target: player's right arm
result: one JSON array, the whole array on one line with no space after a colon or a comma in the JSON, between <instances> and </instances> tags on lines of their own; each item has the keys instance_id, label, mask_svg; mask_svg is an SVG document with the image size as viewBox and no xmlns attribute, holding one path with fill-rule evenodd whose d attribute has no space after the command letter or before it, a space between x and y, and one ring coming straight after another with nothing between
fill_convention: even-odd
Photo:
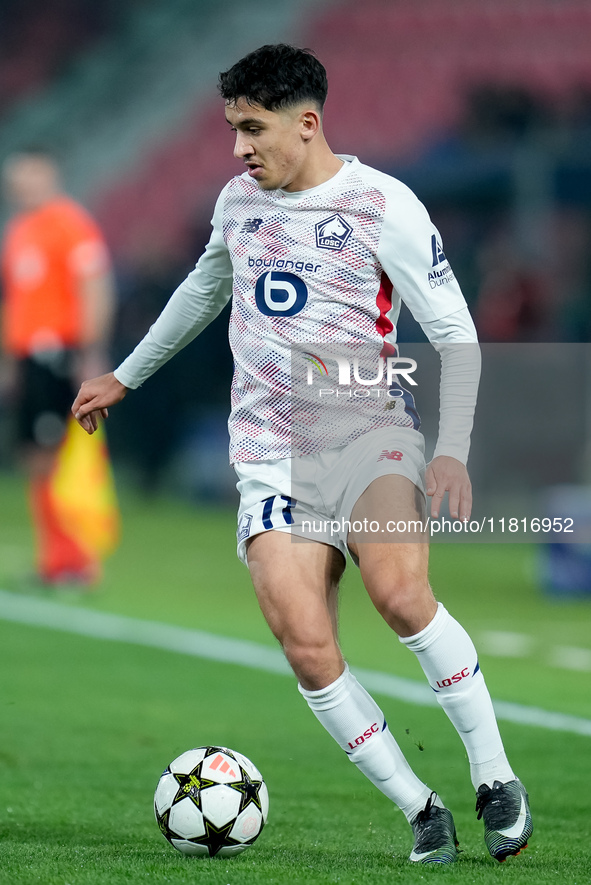
<instances>
[{"instance_id":1,"label":"player's right arm","mask_svg":"<svg viewBox=\"0 0 591 885\"><path fill-rule=\"evenodd\" d=\"M232 266L222 232L222 217L225 189L218 200L212 221L213 231L205 251L194 269L177 289L156 321L129 357L112 373L84 382L72 407L72 412L80 425L89 433L93 433L97 426L99 416L106 417L108 407L122 400L129 389L135 389L199 334L221 311L231 297L232 285Z\"/></svg>"}]
</instances>

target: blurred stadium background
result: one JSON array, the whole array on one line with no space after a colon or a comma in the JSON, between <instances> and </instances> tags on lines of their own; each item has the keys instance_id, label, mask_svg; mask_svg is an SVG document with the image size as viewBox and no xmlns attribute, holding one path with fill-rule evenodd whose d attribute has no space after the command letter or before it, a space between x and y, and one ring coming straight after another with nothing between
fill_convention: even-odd
<instances>
[{"instance_id":1,"label":"blurred stadium background","mask_svg":"<svg viewBox=\"0 0 591 885\"><path fill-rule=\"evenodd\" d=\"M590 531L591 403L591 4L586 0L248 0L3 0L0 4L0 160L21 146L42 145L58 153L68 190L96 215L108 239L116 265L118 309L112 352L114 366L131 350L196 261L207 238L214 199L229 177L241 171L216 92L217 73L263 42L287 41L312 48L328 69L330 87L325 126L330 145L403 179L428 206L473 312L491 370L485 376L471 463L479 513L538 515L545 488L568 485L570 499L551 506L577 507ZM194 742L224 741L251 756L270 778L275 834L257 857L286 860L273 881L297 881L291 870L305 857L307 881L332 882L338 866L326 846L342 838L342 817L353 790L362 810L349 824L359 840L374 840L379 859L392 852L389 822L365 825L379 800L357 780L277 676L141 648L74 637L1 621L2 645L11 664L0 754L7 792L0 802L0 829L11 882L55 881L61 863L71 882L143 881L165 866L179 881L194 881L193 873L156 845L148 798L163 765ZM273 645L250 591L247 571L233 558L235 482L227 461L228 391L232 368L224 313L198 340L113 411L107 425L124 517L123 543L108 565L99 593L54 604L158 621ZM432 553L434 584L473 634L482 651L492 695L503 700L590 719L590 596L559 605L541 592L550 567L533 546L437 546ZM581 785L588 783L588 721L573 735L514 723L502 725L525 781L537 796L538 844L526 859L530 882L571 881L569 863L580 863L577 881L587 881L589 818ZM457 740L435 712L397 702L392 715L411 760L458 802L461 830L482 852L465 773ZM344 581L342 621L344 649L355 664L419 679L418 669L388 639L352 568ZM0 401L0 591L32 555L23 486L16 469L9 407ZM444 773L428 753L435 731L450 761ZM302 815L302 801L321 811L326 840L317 841L317 818ZM402 341L419 342L418 329L406 313L400 327ZM578 544L583 583L591 576L591 547ZM423 409L428 436L435 434L433 395ZM469 881L490 881L468 860ZM306 765L315 785L293 782ZM129 862L158 864L130 875ZM396 853L407 851L400 823ZM381 866L372 881L392 881ZM519 884L518 866L502 872ZM84 799L88 784L96 787L91 804ZM546 874L549 843L554 853Z\"/></svg>"},{"instance_id":2,"label":"blurred stadium background","mask_svg":"<svg viewBox=\"0 0 591 885\"><path fill-rule=\"evenodd\" d=\"M312 47L328 69L330 89L325 126L331 145L399 177L419 193L444 235L445 246L485 342L587 342L591 331L591 54L591 7L586 0L409 0L254 0L248 4L207 0L103 0L4 0L0 8L0 159L21 145L46 145L55 150L62 161L67 188L93 211L104 229L116 260L119 308L113 347L114 364L129 352L197 258L208 237L213 201L228 177L240 171L216 93L217 73L258 44L283 40ZM233 478L225 463L225 429L231 361L226 341L224 314L202 338L117 409L110 423L110 442L116 460L148 491L162 485L199 499L233 500ZM589 477L583 441L590 422L588 407L572 409L577 421L568 461L549 481L576 482ZM403 317L401 339L414 341L417 331L409 317ZM471 469L486 484L485 460L476 453ZM5 418L3 414L2 465L11 462ZM569 370L579 379L586 375L577 361ZM215 363L215 383L203 371ZM150 434L144 433L146 412L152 417ZM533 348L532 366L541 352Z\"/></svg>"}]
</instances>

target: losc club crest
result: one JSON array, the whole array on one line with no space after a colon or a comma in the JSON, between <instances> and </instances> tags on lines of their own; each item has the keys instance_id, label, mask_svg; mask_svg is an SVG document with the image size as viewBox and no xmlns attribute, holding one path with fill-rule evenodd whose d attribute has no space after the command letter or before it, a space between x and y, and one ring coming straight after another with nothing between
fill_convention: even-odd
<instances>
[{"instance_id":1,"label":"losc club crest","mask_svg":"<svg viewBox=\"0 0 591 885\"><path fill-rule=\"evenodd\" d=\"M342 250L347 243L352 233L352 228L339 214L335 214L315 225L316 239L316 244L318 248L336 251Z\"/></svg>"}]
</instances>

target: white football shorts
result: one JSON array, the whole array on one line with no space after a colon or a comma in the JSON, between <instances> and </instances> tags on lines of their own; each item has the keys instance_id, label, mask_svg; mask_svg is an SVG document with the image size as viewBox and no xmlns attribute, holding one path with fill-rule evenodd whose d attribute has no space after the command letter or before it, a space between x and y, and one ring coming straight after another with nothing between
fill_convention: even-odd
<instances>
[{"instance_id":1,"label":"white football shorts","mask_svg":"<svg viewBox=\"0 0 591 885\"><path fill-rule=\"evenodd\" d=\"M414 429L394 426L369 432L348 445L314 454L293 458L258 461L236 462L234 467L238 477L237 488L240 494L237 535L237 553L240 560L247 565L246 550L248 540L258 534L270 530L286 532L301 538L331 544L346 556L350 517L356 502L373 480L383 475L397 474L407 477L425 495L425 479L424 437Z\"/></svg>"}]
</instances>

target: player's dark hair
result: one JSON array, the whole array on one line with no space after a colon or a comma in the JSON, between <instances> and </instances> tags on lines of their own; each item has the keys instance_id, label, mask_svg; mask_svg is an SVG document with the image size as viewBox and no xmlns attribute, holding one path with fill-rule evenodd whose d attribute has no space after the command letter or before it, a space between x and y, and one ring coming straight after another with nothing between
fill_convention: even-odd
<instances>
[{"instance_id":1,"label":"player's dark hair","mask_svg":"<svg viewBox=\"0 0 591 885\"><path fill-rule=\"evenodd\" d=\"M308 49L302 49L286 44L267 44L252 52L233 65L228 71L219 74L219 89L222 96L228 103L235 103L239 98L243 98L251 105L258 105L270 111L294 106L307 101L313 101L321 111L326 99L328 86L325 68Z\"/></svg>"}]
</instances>

